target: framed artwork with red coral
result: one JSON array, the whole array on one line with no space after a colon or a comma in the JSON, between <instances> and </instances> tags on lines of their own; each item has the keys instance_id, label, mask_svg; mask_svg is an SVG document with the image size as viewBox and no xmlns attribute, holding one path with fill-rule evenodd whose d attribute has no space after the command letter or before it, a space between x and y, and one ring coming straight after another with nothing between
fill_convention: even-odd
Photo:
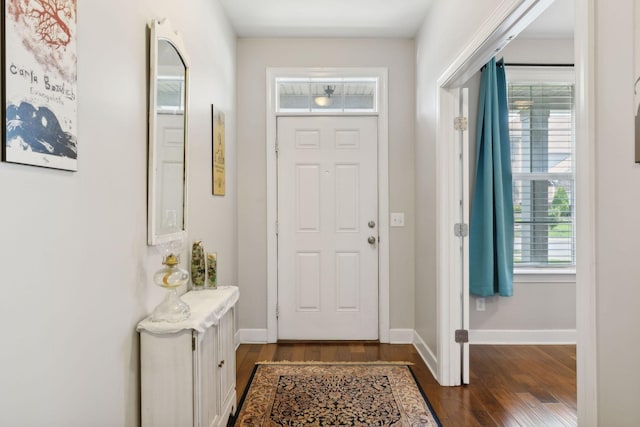
<instances>
[{"instance_id":1,"label":"framed artwork with red coral","mask_svg":"<svg viewBox=\"0 0 640 427\"><path fill-rule=\"evenodd\" d=\"M3 0L2 69L3 100L2 110L5 123L2 144L2 159L7 162L76 171L78 151L77 142L77 63L76 12L77 0Z\"/></svg>"}]
</instances>

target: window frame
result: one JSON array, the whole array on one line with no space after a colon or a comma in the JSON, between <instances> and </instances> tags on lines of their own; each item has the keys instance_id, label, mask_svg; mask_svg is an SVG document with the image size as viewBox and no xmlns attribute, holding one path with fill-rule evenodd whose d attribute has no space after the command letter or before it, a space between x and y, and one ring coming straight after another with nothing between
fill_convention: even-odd
<instances>
[{"instance_id":1,"label":"window frame","mask_svg":"<svg viewBox=\"0 0 640 427\"><path fill-rule=\"evenodd\" d=\"M275 113L282 115L338 115L342 116L355 115L359 116L364 115L378 115L380 107L380 97L381 85L379 76L353 75L344 75L340 76L331 76L275 77L274 87ZM316 84L341 85L345 86L360 83L374 83L373 102L373 108L346 108L344 105L344 93L342 96L343 102L341 108L332 108L314 107L312 101L317 95L312 92L311 87ZM304 108L284 108L281 106L280 85L289 83L305 84L309 84L308 107Z\"/></svg>"},{"instance_id":2,"label":"window frame","mask_svg":"<svg viewBox=\"0 0 640 427\"><path fill-rule=\"evenodd\" d=\"M507 84L512 83L569 83L576 87L575 68L568 66L510 66L505 66ZM571 282L575 281L576 264L577 260L574 255L574 264L562 266L552 265L525 265L519 266L514 263L514 282L519 283L552 282ZM575 130L575 98L574 96L573 119L573 141L572 153L574 157L572 175L574 188L573 223L574 234L573 239L573 248L576 249L576 215L577 217L575 198L577 194L575 188L576 181L575 160L576 151Z\"/></svg>"}]
</instances>

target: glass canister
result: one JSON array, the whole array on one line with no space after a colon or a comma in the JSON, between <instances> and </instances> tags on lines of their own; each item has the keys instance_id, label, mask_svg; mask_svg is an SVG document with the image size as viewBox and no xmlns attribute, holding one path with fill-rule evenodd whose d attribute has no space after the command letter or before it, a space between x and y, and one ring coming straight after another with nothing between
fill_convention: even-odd
<instances>
[{"instance_id":1,"label":"glass canister","mask_svg":"<svg viewBox=\"0 0 640 427\"><path fill-rule=\"evenodd\" d=\"M217 289L217 253L213 252L209 252L207 255L207 288L212 289Z\"/></svg>"},{"instance_id":2,"label":"glass canister","mask_svg":"<svg viewBox=\"0 0 640 427\"><path fill-rule=\"evenodd\" d=\"M204 289L205 285L206 265L204 249L203 244L201 240L195 240L192 247L191 264L191 277L192 285L194 290L199 290Z\"/></svg>"}]
</instances>

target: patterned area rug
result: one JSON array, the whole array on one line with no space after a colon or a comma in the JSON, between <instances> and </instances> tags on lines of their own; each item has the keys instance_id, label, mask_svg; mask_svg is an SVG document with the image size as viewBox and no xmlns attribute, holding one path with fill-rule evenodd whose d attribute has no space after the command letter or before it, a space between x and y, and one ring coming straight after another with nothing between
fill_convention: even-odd
<instances>
[{"instance_id":1,"label":"patterned area rug","mask_svg":"<svg viewBox=\"0 0 640 427\"><path fill-rule=\"evenodd\" d=\"M248 386L243 395L236 418L229 424L236 426L434 426L441 426L438 419L407 364L381 362L360 364L354 363L322 363L271 362L257 364Z\"/></svg>"}]
</instances>

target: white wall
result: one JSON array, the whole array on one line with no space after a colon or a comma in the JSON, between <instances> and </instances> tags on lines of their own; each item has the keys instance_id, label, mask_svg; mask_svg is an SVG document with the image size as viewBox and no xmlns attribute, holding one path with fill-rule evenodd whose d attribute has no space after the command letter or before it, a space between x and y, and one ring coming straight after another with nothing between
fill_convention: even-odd
<instances>
[{"instance_id":1,"label":"white wall","mask_svg":"<svg viewBox=\"0 0 640 427\"><path fill-rule=\"evenodd\" d=\"M640 395L640 371L638 367L640 351L640 311L637 304L640 299L640 265L639 261L640 223L638 216L640 209L640 165L634 163L634 97L633 93L634 71L633 28L634 0L618 0L614 7L607 0L596 0L595 35L596 86L595 113L595 135L596 223L596 299L597 347L598 417L600 426L632 426L638 423L638 403Z\"/></svg>"},{"instance_id":2,"label":"white wall","mask_svg":"<svg viewBox=\"0 0 640 427\"><path fill-rule=\"evenodd\" d=\"M500 2L499 0L482 0L470 2L462 0L447 0L433 3L416 40L416 88L417 92L416 117L416 148L415 157L416 183L415 191L416 219L415 253L416 257L415 327L416 331L433 355L437 356L437 332L436 253L436 184L435 180L436 128L437 119L436 112L437 80L470 41L476 31Z\"/></svg>"},{"instance_id":3,"label":"white wall","mask_svg":"<svg viewBox=\"0 0 640 427\"><path fill-rule=\"evenodd\" d=\"M79 170L74 173L4 163L0 164L0 253L3 293L0 303L0 321L4 326L0 366L1 389L0 426L139 426L139 361L137 324L163 297L163 291L151 283L151 275L160 265L160 255L146 245L146 199L147 73L146 24L153 18L168 17L183 36L191 59L190 182L190 235L203 238L208 247L219 252L220 282L236 282L235 87L235 37L216 2L201 0L178 2L167 0L78 1L78 114ZM210 103L215 103L227 112L227 197L210 197Z\"/></svg>"},{"instance_id":4,"label":"white wall","mask_svg":"<svg viewBox=\"0 0 640 427\"><path fill-rule=\"evenodd\" d=\"M498 53L497 58L504 57L506 63L558 64L574 64L574 44L572 38L532 38L516 37L500 52Z\"/></svg>"},{"instance_id":5,"label":"white wall","mask_svg":"<svg viewBox=\"0 0 640 427\"><path fill-rule=\"evenodd\" d=\"M485 337L495 336L499 339L502 335L494 333L498 331L551 331L543 335L555 340L554 330L576 330L576 300L575 275L518 275L517 270L514 279L514 295L508 298L497 296L486 298L486 311L476 311L476 296L470 296L470 330L482 330ZM556 39L542 38L530 39L518 37L509 43L496 57L504 59L506 63L557 64L570 64L574 62L574 48L572 39ZM480 80L480 71L464 85L469 88L470 144L470 197L472 197L475 179L477 108ZM524 334L519 337L515 334L513 338L526 339ZM470 336L473 344L474 332Z\"/></svg>"},{"instance_id":6,"label":"white wall","mask_svg":"<svg viewBox=\"0 0 640 427\"><path fill-rule=\"evenodd\" d=\"M405 227L390 229L390 322L391 328L413 328L414 322L413 303L414 285L414 208L413 204L414 182L413 160L415 136L413 123L415 99L414 89L415 53L413 40L399 39L239 39L238 44L238 120L240 124L238 131L239 239L239 282L243 295L252 295L239 302L239 328L244 329L267 329L267 298L266 151L266 68L271 67L389 67L389 171L390 211L405 212Z\"/></svg>"},{"instance_id":7,"label":"white wall","mask_svg":"<svg viewBox=\"0 0 640 427\"><path fill-rule=\"evenodd\" d=\"M552 339L554 330L576 330L576 294L575 279L567 278L567 282L557 279L563 279L562 276L540 277L523 276L527 278L515 276L514 285L514 296L506 298L497 296L485 298L486 306L486 311L476 311L475 306L476 297L471 298L470 307L470 330L504 330L508 331L549 330L548 336Z\"/></svg>"}]
</instances>

